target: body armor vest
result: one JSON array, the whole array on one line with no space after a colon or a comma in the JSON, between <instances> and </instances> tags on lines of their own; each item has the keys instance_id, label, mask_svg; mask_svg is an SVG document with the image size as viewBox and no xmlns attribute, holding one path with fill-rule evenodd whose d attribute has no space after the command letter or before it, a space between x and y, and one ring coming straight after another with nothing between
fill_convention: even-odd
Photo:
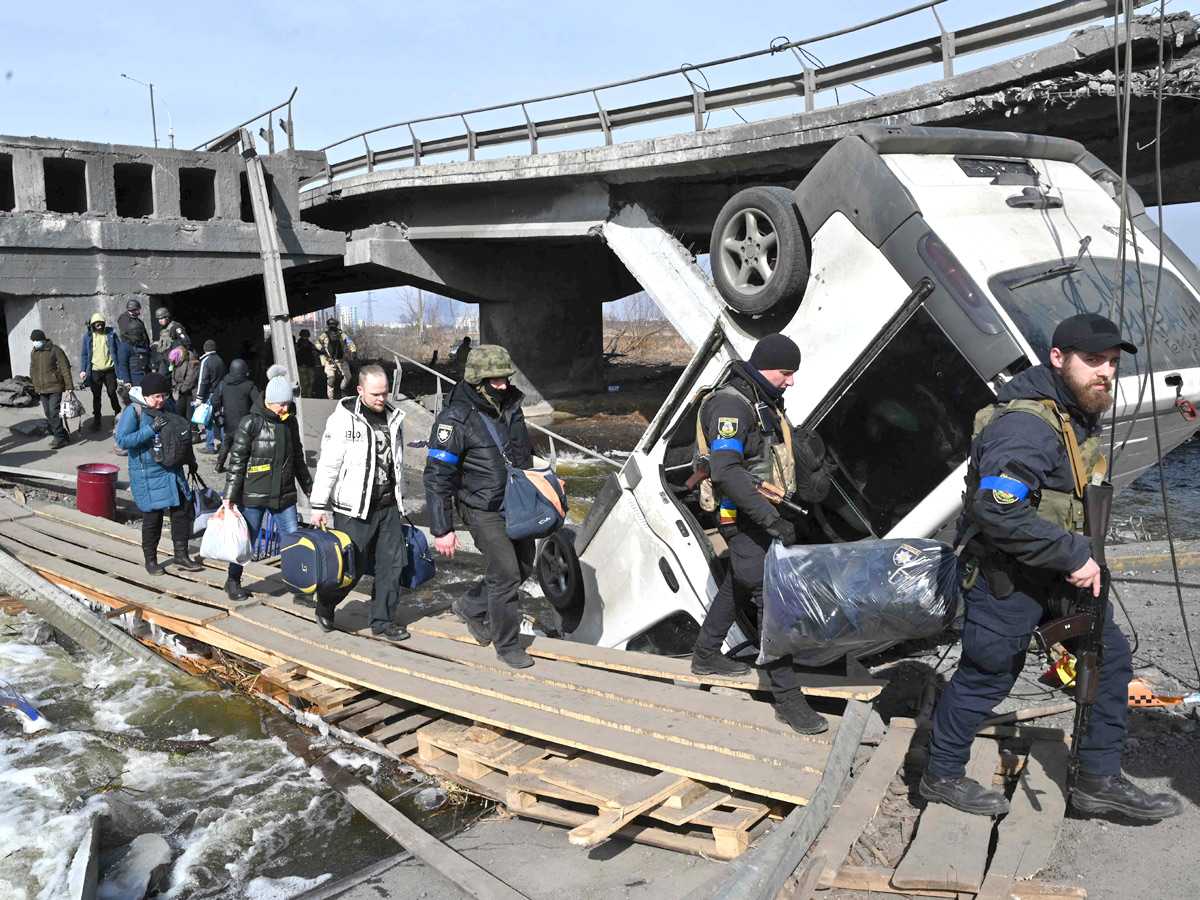
<instances>
[{"instance_id":1,"label":"body armor vest","mask_svg":"<svg viewBox=\"0 0 1200 900\"><path fill-rule=\"evenodd\" d=\"M759 410L744 394L731 384L726 384L709 393L699 407L696 422L697 459L698 467L709 457L711 448L703 432L702 418L704 408L710 398L720 394L736 397L750 408L753 414L753 427L758 429L763 438L761 447L753 456L743 455L743 468L761 480L781 488L788 494L795 491L797 484L795 464L792 447L792 427L782 410L768 406L774 421L769 429L763 421ZM737 525L737 507L731 500L722 497L720 489L707 477L698 486L700 507L707 512L719 511L719 525Z\"/></svg>"},{"instance_id":2,"label":"body armor vest","mask_svg":"<svg viewBox=\"0 0 1200 900\"><path fill-rule=\"evenodd\" d=\"M1061 411L1053 400L1016 399L1004 404L994 404L979 410L974 419L973 440L977 439L987 425L1004 415L1016 412L1034 415L1051 426L1067 451L1073 473L1074 491L1066 492L1042 488L1038 493L1035 506L1038 517L1058 525L1068 531L1082 533L1084 525L1083 506L1083 487L1098 475L1103 478L1107 471L1107 462L1101 451L1100 435L1089 436L1082 445L1078 444L1068 413ZM973 462L968 468L964 506L969 512L981 480Z\"/></svg>"}]
</instances>

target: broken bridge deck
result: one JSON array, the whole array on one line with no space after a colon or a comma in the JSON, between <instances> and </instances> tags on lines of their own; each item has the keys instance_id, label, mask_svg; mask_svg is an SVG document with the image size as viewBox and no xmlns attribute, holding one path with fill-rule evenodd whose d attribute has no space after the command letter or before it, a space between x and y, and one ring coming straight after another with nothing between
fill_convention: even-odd
<instances>
[{"instance_id":1,"label":"broken bridge deck","mask_svg":"<svg viewBox=\"0 0 1200 900\"><path fill-rule=\"evenodd\" d=\"M310 611L294 604L275 567L250 562L243 580L253 599L231 603L224 594L225 564L207 563L202 571L150 576L141 564L140 531L58 506L33 504L0 517L0 548L52 582L111 608L112 615L132 615L260 666L262 691L297 703L371 745L507 803L512 812L575 827L572 840L585 846L612 834L726 858L737 855L791 805L806 804L820 782L840 718L831 715L828 733L801 737L775 719L771 705L751 699L746 691L764 686L755 672L749 679L704 679L692 675L685 661L537 637L528 650L538 661L527 670L509 670L490 648L478 646L455 619L423 618L409 624L413 637L399 645L372 637L366 628L369 597L355 592L337 608L337 632L323 633ZM805 692L826 697L871 700L883 687L881 680L812 673L801 675ZM744 690L717 693L694 689L706 682Z\"/></svg>"}]
</instances>

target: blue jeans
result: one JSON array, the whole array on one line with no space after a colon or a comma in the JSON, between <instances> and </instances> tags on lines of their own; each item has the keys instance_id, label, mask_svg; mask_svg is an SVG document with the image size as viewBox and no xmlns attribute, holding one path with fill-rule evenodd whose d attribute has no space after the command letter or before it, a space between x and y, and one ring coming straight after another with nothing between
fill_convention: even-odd
<instances>
[{"instance_id":1,"label":"blue jeans","mask_svg":"<svg viewBox=\"0 0 1200 900\"><path fill-rule=\"evenodd\" d=\"M213 421L207 428L205 448L208 450L215 450L214 439L219 439L224 443L225 437L225 433L223 425L216 424L215 420L216 418L214 413Z\"/></svg>"},{"instance_id":2,"label":"blue jeans","mask_svg":"<svg viewBox=\"0 0 1200 900\"><path fill-rule=\"evenodd\" d=\"M281 509L272 509L245 507L238 507L246 521L250 535L251 545L255 542L265 513L269 511L274 518L278 532L281 536L297 532L299 528L298 521L297 508L295 504ZM231 562L228 567L228 577L235 580L240 579L243 573L243 566Z\"/></svg>"}]
</instances>

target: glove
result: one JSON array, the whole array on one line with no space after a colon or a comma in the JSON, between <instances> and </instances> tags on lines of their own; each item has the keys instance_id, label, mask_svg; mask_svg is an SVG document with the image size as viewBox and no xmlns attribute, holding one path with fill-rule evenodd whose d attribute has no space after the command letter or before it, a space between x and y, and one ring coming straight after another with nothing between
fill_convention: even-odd
<instances>
[{"instance_id":1,"label":"glove","mask_svg":"<svg viewBox=\"0 0 1200 900\"><path fill-rule=\"evenodd\" d=\"M785 519L780 518L771 526L766 529L767 533L773 538L779 540L784 547L793 546L797 541L797 536L793 524Z\"/></svg>"},{"instance_id":2,"label":"glove","mask_svg":"<svg viewBox=\"0 0 1200 900\"><path fill-rule=\"evenodd\" d=\"M165 427L166 421L165 417L155 415L151 418L151 428L156 433L160 432Z\"/></svg>"}]
</instances>

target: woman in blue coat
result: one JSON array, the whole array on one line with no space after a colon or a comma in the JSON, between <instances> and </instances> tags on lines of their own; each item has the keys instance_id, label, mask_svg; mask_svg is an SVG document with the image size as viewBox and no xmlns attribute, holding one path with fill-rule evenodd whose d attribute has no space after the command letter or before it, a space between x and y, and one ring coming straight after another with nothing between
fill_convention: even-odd
<instances>
[{"instance_id":1,"label":"woman in blue coat","mask_svg":"<svg viewBox=\"0 0 1200 900\"><path fill-rule=\"evenodd\" d=\"M165 421L159 414L170 396L171 386L165 376L149 372L142 379L141 385L130 390L130 403L119 417L115 437L117 445L128 453L130 486L137 506L142 513L142 542L146 570L153 575L162 575L166 568L157 561L157 548L162 531L164 514L169 516L174 555L168 562L188 571L202 571L203 565L189 557L188 541L191 535L193 521L192 496L182 465L164 466L153 459L152 450L157 433ZM193 455L186 464L192 474L196 472L196 463Z\"/></svg>"}]
</instances>

